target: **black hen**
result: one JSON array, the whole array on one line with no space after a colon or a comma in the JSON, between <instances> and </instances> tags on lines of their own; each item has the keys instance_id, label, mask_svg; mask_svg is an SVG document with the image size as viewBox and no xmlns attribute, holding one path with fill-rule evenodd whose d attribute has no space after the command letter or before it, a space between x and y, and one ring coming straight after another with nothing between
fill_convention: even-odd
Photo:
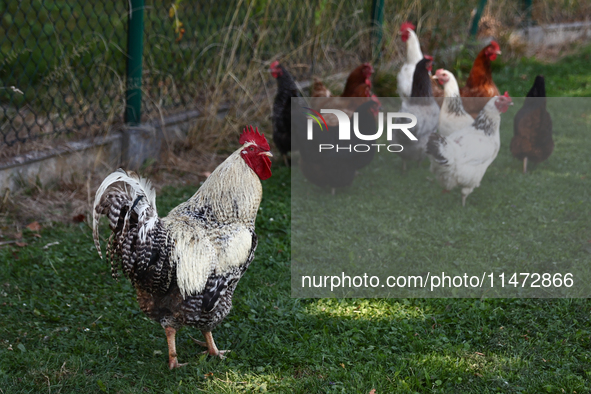
<instances>
[{"instance_id":1,"label":"black hen","mask_svg":"<svg viewBox=\"0 0 591 394\"><path fill-rule=\"evenodd\" d=\"M343 188L351 185L354 179L356 171L370 164L375 155L375 147L371 145L371 141L365 141L357 138L353 130L354 121L350 118L351 134L351 140L339 140L339 126L330 126L322 128L313 122L313 140L307 140L307 119L302 112L294 111L293 128L296 140L300 149L300 167L303 174L310 182L318 186L331 188L334 195L335 188ZM365 135L375 134L377 129L376 114L380 104L372 99L357 107L359 132ZM334 147L320 151L321 144ZM358 151L354 150L358 144Z\"/></svg>"},{"instance_id":2,"label":"black hen","mask_svg":"<svg viewBox=\"0 0 591 394\"><path fill-rule=\"evenodd\" d=\"M554 145L552 134L552 119L546 108L545 80L543 76L537 76L533 86L528 93L525 99L523 107L516 114L514 120L514 136L511 141L510 149L514 157L523 161L523 172L526 173L528 160L538 163L547 159L553 151Z\"/></svg>"},{"instance_id":3,"label":"black hen","mask_svg":"<svg viewBox=\"0 0 591 394\"><path fill-rule=\"evenodd\" d=\"M412 133L417 139L417 141L410 140L409 137L401 133L393 133L393 142L403 146L404 148L399 154L403 162L403 173L406 169L406 161L416 161L419 165L426 156L426 148L430 135L436 132L438 123L440 110L434 98L429 74L432 66L432 57L426 57L417 63L413 76L413 80L411 93L411 97L403 101L400 110L401 113L410 113L416 116L417 120L417 125L410 129ZM408 120L400 120L399 123L408 123Z\"/></svg>"},{"instance_id":4,"label":"black hen","mask_svg":"<svg viewBox=\"0 0 591 394\"><path fill-rule=\"evenodd\" d=\"M294 145L292 148L291 131L291 97L299 97L298 89L291 75L278 61L274 61L270 67L272 75L277 81L277 92L274 100L272 121L273 123L273 140L275 145L283 157L287 166L287 152L298 150Z\"/></svg>"}]
</instances>

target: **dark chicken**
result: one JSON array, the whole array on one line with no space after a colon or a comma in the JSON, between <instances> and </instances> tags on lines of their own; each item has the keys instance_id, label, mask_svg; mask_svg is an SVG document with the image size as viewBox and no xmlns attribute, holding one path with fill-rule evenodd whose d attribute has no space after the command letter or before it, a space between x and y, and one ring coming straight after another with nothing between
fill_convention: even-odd
<instances>
[{"instance_id":1,"label":"dark chicken","mask_svg":"<svg viewBox=\"0 0 591 394\"><path fill-rule=\"evenodd\" d=\"M287 153L291 151L297 151L297 147L292 147L291 128L291 97L299 97L299 91L291 75L278 61L274 61L270 66L271 74L277 81L277 92L274 100L272 121L273 125L273 142L283 157L286 164L288 166Z\"/></svg>"},{"instance_id":2,"label":"dark chicken","mask_svg":"<svg viewBox=\"0 0 591 394\"><path fill-rule=\"evenodd\" d=\"M351 139L347 141L339 141L339 126L325 126L321 129L317 124L313 122L313 140L307 140L307 119L303 113L298 113L298 117L294 117L293 129L296 134L300 148L300 168L306 179L317 186L331 188L333 195L336 188L343 188L351 185L354 179L356 171L368 165L372 161L375 154L375 147L370 147L368 152L355 152L353 148L336 150L337 145L350 147L359 144L365 144L369 142L358 139L351 128ZM377 99L370 99L355 110L358 114L359 131L366 135L375 134L377 127L376 116L379 106ZM320 144L333 145L335 149L319 151ZM350 119L350 128L354 126L353 119Z\"/></svg>"},{"instance_id":3,"label":"dark chicken","mask_svg":"<svg viewBox=\"0 0 591 394\"><path fill-rule=\"evenodd\" d=\"M112 273L115 279L120 268L135 287L140 308L151 319L161 324L166 333L169 351L169 369L185 365L178 363L175 342L176 331L183 326L192 326L203 332L206 342L197 342L208 348L207 354L222 357L225 351L217 349L211 331L226 317L232 306L232 297L238 282L252 262L257 244L255 221L262 196L261 180L271 177L269 146L265 137L251 128L244 131L240 139L241 147L216 168L199 189L189 200L173 209L166 217L159 217L156 210L155 193L149 181L120 169L107 177L97 191L94 204L93 227L94 242L101 257L98 229L100 215L107 215L112 233L107 244L107 259L111 261Z\"/></svg>"},{"instance_id":4,"label":"dark chicken","mask_svg":"<svg viewBox=\"0 0 591 394\"><path fill-rule=\"evenodd\" d=\"M426 156L426 148L430 135L437 130L440 109L433 97L431 83L431 79L429 73L432 67L432 58L425 56L425 58L418 62L415 68L411 93L410 97L402 101L400 113L410 113L416 116L417 120L417 125L408 130L417 138L417 141L410 140L405 134L399 133L393 133L393 143L398 144L404 147L402 151L398 153L403 162L403 173L406 169L406 161L416 161L420 164Z\"/></svg>"},{"instance_id":5,"label":"dark chicken","mask_svg":"<svg viewBox=\"0 0 591 394\"><path fill-rule=\"evenodd\" d=\"M538 163L547 160L553 151L554 145L552 134L552 119L546 108L545 80L543 76L537 76L533 85L526 97L523 106L517 113L514 118L514 135L511 141L510 148L511 152L515 158L523 161L523 173L527 173L527 168L528 160Z\"/></svg>"}]
</instances>

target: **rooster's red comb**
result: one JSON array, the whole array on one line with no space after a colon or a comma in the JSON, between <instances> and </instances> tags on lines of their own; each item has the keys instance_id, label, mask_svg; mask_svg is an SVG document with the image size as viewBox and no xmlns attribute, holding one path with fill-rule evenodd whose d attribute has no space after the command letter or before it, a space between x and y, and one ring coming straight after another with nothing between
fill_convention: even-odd
<instances>
[{"instance_id":1,"label":"rooster's red comb","mask_svg":"<svg viewBox=\"0 0 591 394\"><path fill-rule=\"evenodd\" d=\"M508 91L505 91L504 95L502 96L510 100L511 102L511 97L509 96Z\"/></svg>"},{"instance_id":2,"label":"rooster's red comb","mask_svg":"<svg viewBox=\"0 0 591 394\"><path fill-rule=\"evenodd\" d=\"M406 22L402 24L400 30L401 32L405 32L408 29L410 29L414 31L416 28L416 26L410 22Z\"/></svg>"},{"instance_id":3,"label":"rooster's red comb","mask_svg":"<svg viewBox=\"0 0 591 394\"><path fill-rule=\"evenodd\" d=\"M272 62L270 66L270 68L271 70L277 68L279 65L279 61L277 60L273 62Z\"/></svg>"},{"instance_id":4,"label":"rooster's red comb","mask_svg":"<svg viewBox=\"0 0 591 394\"><path fill-rule=\"evenodd\" d=\"M489 45L496 51L500 51L500 47L498 43L497 42L493 40Z\"/></svg>"},{"instance_id":5,"label":"rooster's red comb","mask_svg":"<svg viewBox=\"0 0 591 394\"><path fill-rule=\"evenodd\" d=\"M240 137L239 144L243 145L248 142L254 142L258 146L263 149L269 151L270 147L264 135L258 132L258 127L255 129L250 125L244 129Z\"/></svg>"}]
</instances>

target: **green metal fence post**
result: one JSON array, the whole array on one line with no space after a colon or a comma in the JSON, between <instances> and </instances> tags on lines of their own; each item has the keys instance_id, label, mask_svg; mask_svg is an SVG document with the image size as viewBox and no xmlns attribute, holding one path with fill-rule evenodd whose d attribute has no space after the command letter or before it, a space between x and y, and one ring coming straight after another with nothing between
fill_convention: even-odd
<instances>
[{"instance_id":1,"label":"green metal fence post","mask_svg":"<svg viewBox=\"0 0 591 394\"><path fill-rule=\"evenodd\" d=\"M472 37L476 37L478 30L479 22L487 2L487 0L480 0L478 7L474 16L470 30L470 36Z\"/></svg>"},{"instance_id":2,"label":"green metal fence post","mask_svg":"<svg viewBox=\"0 0 591 394\"><path fill-rule=\"evenodd\" d=\"M372 0L371 18L372 36L372 40L374 51L373 55L374 59L379 60L381 56L381 46L383 31L384 5L384 0Z\"/></svg>"},{"instance_id":3,"label":"green metal fence post","mask_svg":"<svg viewBox=\"0 0 591 394\"><path fill-rule=\"evenodd\" d=\"M533 1L531 0L525 0L523 1L526 14L526 18L525 23L526 26L531 26L532 24L532 13Z\"/></svg>"},{"instance_id":4,"label":"green metal fence post","mask_svg":"<svg viewBox=\"0 0 591 394\"><path fill-rule=\"evenodd\" d=\"M140 124L141 112L141 100L142 96L141 92L142 74L143 41L144 25L144 0L130 0L130 7L128 21L127 52L127 66L125 123L133 126Z\"/></svg>"}]
</instances>

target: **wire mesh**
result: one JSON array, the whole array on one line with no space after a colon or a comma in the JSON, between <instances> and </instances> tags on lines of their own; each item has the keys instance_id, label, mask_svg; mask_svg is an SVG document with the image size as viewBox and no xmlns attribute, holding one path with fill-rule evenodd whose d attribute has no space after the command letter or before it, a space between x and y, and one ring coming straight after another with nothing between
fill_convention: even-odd
<instances>
[{"instance_id":1,"label":"wire mesh","mask_svg":"<svg viewBox=\"0 0 591 394\"><path fill-rule=\"evenodd\" d=\"M122 121L125 93L126 40L129 2L125 1L69 1L9 0L0 5L0 146L8 147L36 140L85 138L104 133L108 126ZM143 98L142 106L144 118L187 109L207 100L208 94L231 76L238 81L256 59L270 59L278 55L289 57L291 61L305 65L302 72L309 70L314 50L321 50L318 44L314 49L314 36L333 43L333 48L354 48L365 35L358 33L369 26L369 3L362 1L307 1L295 7L289 0L273 1L214 0L200 1L177 0L173 2L146 1L144 21ZM320 26L329 13L340 13L343 17L328 34Z\"/></svg>"},{"instance_id":2,"label":"wire mesh","mask_svg":"<svg viewBox=\"0 0 591 394\"><path fill-rule=\"evenodd\" d=\"M142 112L144 120L206 105L214 94L229 104L242 101L246 95L254 103L274 81L262 74L272 60L278 58L289 63L291 73L297 78L344 71L383 52L382 63L402 59L402 43L397 39L399 26L405 20L415 21L426 53L461 43L467 36L474 2L398 0L385 0L382 47L372 53L371 0L305 0L297 2L286 0L172 0L165 2L145 0L142 90ZM32 142L88 138L104 133L114 124L123 122L125 103L125 82L128 9L130 2L125 0L55 0L5 0L0 3L0 158L22 146L33 146ZM501 0L488 3L483 19L488 27L488 35L508 37L508 27L516 26L525 14L521 2ZM589 14L590 6L584 2L565 5L565 0L547 0L533 3L533 19L542 23L557 19L577 20Z\"/></svg>"},{"instance_id":3,"label":"wire mesh","mask_svg":"<svg viewBox=\"0 0 591 394\"><path fill-rule=\"evenodd\" d=\"M97 126L111 119L121 106L122 78L125 62L124 49L121 45L125 37L125 4L121 2L74 2L64 1L48 2L23 0L5 2L1 5L0 48L1 53L0 78L2 89L0 93L0 145L10 146L47 135L55 136L67 131L77 134L91 135L97 131Z\"/></svg>"}]
</instances>

